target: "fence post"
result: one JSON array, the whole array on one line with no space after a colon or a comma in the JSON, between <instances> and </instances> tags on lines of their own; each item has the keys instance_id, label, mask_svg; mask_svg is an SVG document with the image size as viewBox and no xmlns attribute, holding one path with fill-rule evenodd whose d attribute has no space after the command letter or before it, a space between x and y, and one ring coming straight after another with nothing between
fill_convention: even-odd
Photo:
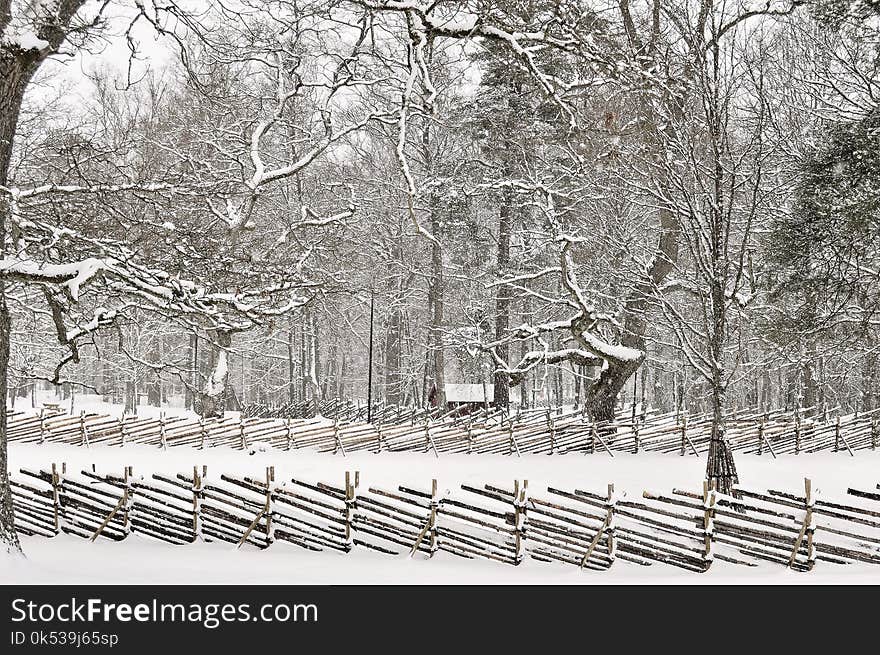
<instances>
[{"instance_id":1,"label":"fence post","mask_svg":"<svg viewBox=\"0 0 880 655\"><path fill-rule=\"evenodd\" d=\"M798 416L796 416L795 421L795 454L799 455L801 448L801 441L800 420Z\"/></svg>"},{"instance_id":2,"label":"fence post","mask_svg":"<svg viewBox=\"0 0 880 655\"><path fill-rule=\"evenodd\" d=\"M377 425L377 453L382 453L383 440L382 425L382 421L380 420Z\"/></svg>"},{"instance_id":3,"label":"fence post","mask_svg":"<svg viewBox=\"0 0 880 655\"><path fill-rule=\"evenodd\" d=\"M516 452L517 455L521 457L521 454L516 440L514 434L513 417L509 417L508 425L509 447L509 454Z\"/></svg>"},{"instance_id":4,"label":"fence post","mask_svg":"<svg viewBox=\"0 0 880 655\"><path fill-rule=\"evenodd\" d=\"M124 485L123 496L123 505L121 510L123 527L123 533L127 536L131 533L132 529L130 521L130 514L132 509L132 505L134 490L131 483L132 471L132 466L125 466L123 478Z\"/></svg>"},{"instance_id":5,"label":"fence post","mask_svg":"<svg viewBox=\"0 0 880 655\"><path fill-rule=\"evenodd\" d=\"M815 552L813 544L813 534L815 530L815 526L813 522L813 509L815 502L815 498L812 492L811 480L806 477L804 481L805 487L805 508L806 510L803 525L795 542L788 564L790 569L796 560L797 554L805 537L807 541L807 571L812 570L815 562Z\"/></svg>"},{"instance_id":6,"label":"fence post","mask_svg":"<svg viewBox=\"0 0 880 655\"><path fill-rule=\"evenodd\" d=\"M339 423L338 418L334 418L334 434L335 446L333 452L335 455L340 449L344 457L346 455L344 446L342 443L339 434Z\"/></svg>"},{"instance_id":7,"label":"fence post","mask_svg":"<svg viewBox=\"0 0 880 655\"><path fill-rule=\"evenodd\" d=\"M267 547L274 543L275 539L275 529L273 521L274 505L274 483L275 477L274 466L269 466L266 470L266 539Z\"/></svg>"},{"instance_id":8,"label":"fence post","mask_svg":"<svg viewBox=\"0 0 880 655\"><path fill-rule=\"evenodd\" d=\"M607 489L607 497L605 505L606 513L605 519L594 536L580 562L580 569L584 568L599 542L600 538L605 534L608 551L608 556L610 561L609 566L614 562L616 555L615 526L613 521L614 517L614 511L617 500L614 490L614 483L609 483Z\"/></svg>"},{"instance_id":9,"label":"fence post","mask_svg":"<svg viewBox=\"0 0 880 655\"><path fill-rule=\"evenodd\" d=\"M291 417L286 418L286 450L291 450L292 442Z\"/></svg>"},{"instance_id":10,"label":"fence post","mask_svg":"<svg viewBox=\"0 0 880 655\"><path fill-rule=\"evenodd\" d=\"M424 527L419 533L409 553L410 558L417 552L426 535L429 535L429 557L432 557L438 548L436 537L436 521L438 505L437 496L437 480L432 478L431 497L429 504L429 515Z\"/></svg>"},{"instance_id":11,"label":"fence post","mask_svg":"<svg viewBox=\"0 0 880 655\"><path fill-rule=\"evenodd\" d=\"M714 518L715 512L714 508L716 501L715 483L704 479L703 484L703 505L704 513L703 520L704 542L704 550L702 556L704 564L704 570L708 570L714 558L712 551L712 543L714 535Z\"/></svg>"},{"instance_id":12,"label":"fence post","mask_svg":"<svg viewBox=\"0 0 880 655\"><path fill-rule=\"evenodd\" d=\"M840 436L841 425L840 424L840 416L836 417L835 432L835 440L834 445L833 452L838 452L839 448Z\"/></svg>"},{"instance_id":13,"label":"fence post","mask_svg":"<svg viewBox=\"0 0 880 655\"><path fill-rule=\"evenodd\" d=\"M633 425L634 445L634 453L639 455L640 449L640 427L641 421L634 421Z\"/></svg>"},{"instance_id":14,"label":"fence post","mask_svg":"<svg viewBox=\"0 0 880 655\"><path fill-rule=\"evenodd\" d=\"M613 563L616 557L616 545L615 534L614 515L617 499L614 489L614 483L609 483L607 489L606 522L605 526L609 560Z\"/></svg>"},{"instance_id":15,"label":"fence post","mask_svg":"<svg viewBox=\"0 0 880 655\"><path fill-rule=\"evenodd\" d=\"M239 414L239 427L241 447L242 450L247 450L248 448L247 438L246 434L244 421Z\"/></svg>"},{"instance_id":16,"label":"fence post","mask_svg":"<svg viewBox=\"0 0 880 655\"><path fill-rule=\"evenodd\" d=\"M160 412L159 421L159 428L160 446L163 450L167 450L166 427L164 412Z\"/></svg>"},{"instance_id":17,"label":"fence post","mask_svg":"<svg viewBox=\"0 0 880 655\"><path fill-rule=\"evenodd\" d=\"M89 441L88 432L85 421L85 411L81 409L80 422L81 445L89 448Z\"/></svg>"},{"instance_id":18,"label":"fence post","mask_svg":"<svg viewBox=\"0 0 880 655\"><path fill-rule=\"evenodd\" d=\"M438 503L438 495L437 480L432 478L432 485L430 505L429 533L430 537L429 544L429 557L433 557L438 549L436 530L436 522Z\"/></svg>"},{"instance_id":19,"label":"fence post","mask_svg":"<svg viewBox=\"0 0 880 655\"><path fill-rule=\"evenodd\" d=\"M685 448L687 436L686 434L687 430L687 417L686 415L682 417L682 422L680 430L681 434L680 457L685 455Z\"/></svg>"},{"instance_id":20,"label":"fence post","mask_svg":"<svg viewBox=\"0 0 880 655\"><path fill-rule=\"evenodd\" d=\"M514 520L515 542L514 564L518 565L524 560L524 553L523 542L526 536L527 520L527 498L528 480L524 480L521 489L519 480L514 480Z\"/></svg>"},{"instance_id":21,"label":"fence post","mask_svg":"<svg viewBox=\"0 0 880 655\"><path fill-rule=\"evenodd\" d=\"M352 525L354 504L355 500L355 493L353 485L351 483L351 476L349 471L345 471L345 495L344 499L345 507L344 511L345 525L345 548L346 552L350 552L353 546Z\"/></svg>"},{"instance_id":22,"label":"fence post","mask_svg":"<svg viewBox=\"0 0 880 655\"><path fill-rule=\"evenodd\" d=\"M39 415L39 424L40 436L39 443L45 443L45 417L44 419L45 412L45 408L41 408Z\"/></svg>"},{"instance_id":23,"label":"fence post","mask_svg":"<svg viewBox=\"0 0 880 655\"><path fill-rule=\"evenodd\" d=\"M549 435L550 443L550 454L556 454L557 449L556 446L556 439L555 422L551 413L550 409L548 407L546 414L547 427Z\"/></svg>"},{"instance_id":24,"label":"fence post","mask_svg":"<svg viewBox=\"0 0 880 655\"><path fill-rule=\"evenodd\" d=\"M472 420L473 419L469 419L467 426L467 453L470 454L472 453L473 443Z\"/></svg>"},{"instance_id":25,"label":"fence post","mask_svg":"<svg viewBox=\"0 0 880 655\"><path fill-rule=\"evenodd\" d=\"M193 483L192 487L193 503L192 517L193 525L193 542L204 539L202 520L201 516L202 512L202 501L204 497L203 488L204 490L204 479L207 473L207 466L202 466L201 474L197 466L193 466Z\"/></svg>"},{"instance_id":26,"label":"fence post","mask_svg":"<svg viewBox=\"0 0 880 655\"><path fill-rule=\"evenodd\" d=\"M814 533L816 527L813 520L813 508L815 504L815 497L812 491L811 480L805 477L805 503L807 510L806 519L805 517L808 559L808 569L811 570L815 563L816 556L813 544Z\"/></svg>"},{"instance_id":27,"label":"fence post","mask_svg":"<svg viewBox=\"0 0 880 655\"><path fill-rule=\"evenodd\" d=\"M199 449L205 449L205 444L207 433L207 431L205 427L205 423L204 418L200 416L198 420L199 424L200 432L200 444Z\"/></svg>"},{"instance_id":28,"label":"fence post","mask_svg":"<svg viewBox=\"0 0 880 655\"><path fill-rule=\"evenodd\" d=\"M877 427L876 418L872 418L871 425L871 449L876 451L877 441Z\"/></svg>"},{"instance_id":29,"label":"fence post","mask_svg":"<svg viewBox=\"0 0 880 655\"><path fill-rule=\"evenodd\" d=\"M56 464L52 462L51 473L51 481L53 497L53 512L54 532L56 535L60 533L60 491L62 483L62 479L57 470Z\"/></svg>"}]
</instances>

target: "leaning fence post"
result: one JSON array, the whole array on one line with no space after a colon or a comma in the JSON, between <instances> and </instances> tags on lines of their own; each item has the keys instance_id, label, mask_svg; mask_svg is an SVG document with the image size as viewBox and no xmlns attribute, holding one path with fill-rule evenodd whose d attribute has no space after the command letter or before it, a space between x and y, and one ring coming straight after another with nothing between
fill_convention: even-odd
<instances>
[{"instance_id":1,"label":"leaning fence post","mask_svg":"<svg viewBox=\"0 0 880 655\"><path fill-rule=\"evenodd\" d=\"M798 455L800 454L801 446L801 440L800 419L796 415L795 422L795 454Z\"/></svg>"},{"instance_id":2,"label":"leaning fence post","mask_svg":"<svg viewBox=\"0 0 880 655\"><path fill-rule=\"evenodd\" d=\"M608 555L610 562L609 566L613 563L616 557L616 548L614 518L614 510L616 506L617 498L614 492L614 483L609 483L607 488L606 513L605 519L594 536L580 562L580 569L584 568L604 533L606 537L606 542L608 550Z\"/></svg>"},{"instance_id":3,"label":"leaning fence post","mask_svg":"<svg viewBox=\"0 0 880 655\"><path fill-rule=\"evenodd\" d=\"M239 414L239 428L241 447L242 450L247 450L248 446L246 434L244 421Z\"/></svg>"},{"instance_id":4,"label":"leaning fence post","mask_svg":"<svg viewBox=\"0 0 880 655\"><path fill-rule=\"evenodd\" d=\"M681 434L680 457L685 455L685 448L687 436L687 417L686 415L682 417L682 422L680 430Z\"/></svg>"},{"instance_id":5,"label":"leaning fence post","mask_svg":"<svg viewBox=\"0 0 880 655\"><path fill-rule=\"evenodd\" d=\"M291 417L286 418L286 450L291 450L292 442Z\"/></svg>"},{"instance_id":6,"label":"leaning fence post","mask_svg":"<svg viewBox=\"0 0 880 655\"><path fill-rule=\"evenodd\" d=\"M871 423L871 449L876 451L877 443L877 427L876 418L872 418Z\"/></svg>"},{"instance_id":7,"label":"leaning fence post","mask_svg":"<svg viewBox=\"0 0 880 655\"><path fill-rule=\"evenodd\" d=\"M838 452L841 433L841 423L840 416L837 416L836 420L835 429L835 439L834 443L833 452Z\"/></svg>"},{"instance_id":8,"label":"leaning fence post","mask_svg":"<svg viewBox=\"0 0 880 655\"><path fill-rule=\"evenodd\" d=\"M436 537L436 519L438 510L437 491L437 480L432 478L432 485L431 498L429 504L429 515L424 527L419 533L409 553L410 558L417 552L426 535L430 535L429 542L429 557L432 557L438 548Z\"/></svg>"},{"instance_id":9,"label":"leaning fence post","mask_svg":"<svg viewBox=\"0 0 880 655\"><path fill-rule=\"evenodd\" d=\"M616 543L615 536L614 513L616 507L617 497L615 493L614 483L609 483L607 489L606 522L606 530L608 554L609 558L612 564L616 557Z\"/></svg>"},{"instance_id":10,"label":"leaning fence post","mask_svg":"<svg viewBox=\"0 0 880 655\"><path fill-rule=\"evenodd\" d=\"M759 423L758 428L758 448L757 453L759 456L762 455L763 450L764 434L764 421L762 417Z\"/></svg>"},{"instance_id":11,"label":"leaning fence post","mask_svg":"<svg viewBox=\"0 0 880 655\"><path fill-rule=\"evenodd\" d=\"M45 417L44 419L45 412L45 408L41 408L39 415L39 424L40 436L39 443L45 443Z\"/></svg>"}]
</instances>

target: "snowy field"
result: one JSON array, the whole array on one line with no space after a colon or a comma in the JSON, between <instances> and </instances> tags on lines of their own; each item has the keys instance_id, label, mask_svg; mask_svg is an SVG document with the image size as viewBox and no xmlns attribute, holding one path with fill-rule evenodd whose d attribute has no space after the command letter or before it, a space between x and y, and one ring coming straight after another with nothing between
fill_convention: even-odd
<instances>
[{"instance_id":1,"label":"snowy field","mask_svg":"<svg viewBox=\"0 0 880 655\"><path fill-rule=\"evenodd\" d=\"M22 541L28 559L0 564L0 579L4 584L27 583L52 584L68 583L351 584L613 584L617 583L746 584L880 584L880 566L818 563L811 573L796 573L769 562L752 569L717 561L706 574L690 573L658 563L646 568L619 561L607 572L581 571L572 566L526 560L519 568L483 560L464 560L440 551L433 559L394 557L358 550L350 554L305 551L280 541L264 552L247 546L238 551L226 543L172 546L133 535L121 543L102 539L94 543L64 535L51 539L30 536ZM220 472L262 476L267 465L275 465L277 481L291 475L306 480L342 483L345 471L360 471L362 485L429 487L432 478L437 478L441 490L457 488L460 483L511 483L515 479L527 479L535 495L550 485L601 491L609 481L630 497L640 497L642 490L700 489L705 464L703 457L651 454L538 456L446 455L439 458L422 453L356 453L346 457L302 451L266 451L252 455L225 448L199 450L180 447L166 451L150 446L96 447L17 443L10 445L10 470L45 467L66 461L70 473L94 466L99 473L121 472L124 465L133 465L135 475L191 471L193 465L208 465L208 475ZM849 485L871 490L880 480L880 452L859 452L855 458L843 453L772 457L737 455L741 481L751 487L800 491L807 475L826 498L843 497Z\"/></svg>"}]
</instances>

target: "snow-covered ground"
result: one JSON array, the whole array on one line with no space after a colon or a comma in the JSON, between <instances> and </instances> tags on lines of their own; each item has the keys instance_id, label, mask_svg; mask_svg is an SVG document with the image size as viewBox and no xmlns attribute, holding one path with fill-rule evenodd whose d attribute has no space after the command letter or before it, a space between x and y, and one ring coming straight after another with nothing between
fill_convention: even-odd
<instances>
[{"instance_id":1,"label":"snow-covered ground","mask_svg":"<svg viewBox=\"0 0 880 655\"><path fill-rule=\"evenodd\" d=\"M712 583L717 584L880 583L880 566L864 565L837 566L820 561L811 573L794 573L770 562L751 569L716 561L708 574L689 573L658 563L646 568L619 561L606 572L580 571L571 566L526 560L519 568L483 560L466 560L440 552L433 559L394 557L359 550L347 555L331 552L312 553L281 542L264 551L246 548L239 551L224 543L171 546L135 536L118 543L102 540L92 543L73 537L61 536L51 539L35 537L22 540L28 560L0 562L0 580L4 583L201 583L382 584L474 583L501 584ZM176 448L163 451L152 446L92 447L14 443L10 447L10 469L43 467L66 461L70 473L94 466L98 472L121 472L124 465L133 465L135 474L190 472L194 464L207 465L209 476L223 472L261 476L268 465L276 466L276 481L289 477L342 484L345 470L360 471L362 486L376 485L388 488L404 483L425 490L436 477L441 489L456 489L460 483L506 483L527 478L533 495L541 495L547 485L603 491L608 481L631 497L639 497L644 489L668 491L675 487L699 490L705 465L703 457L653 454L581 455L550 456L434 455L418 453L355 453L345 457L299 450L258 452L252 455L237 450ZM854 458L843 452L780 457L737 455L737 464L742 482L750 487L801 491L807 475L826 498L844 497L848 486L872 490L880 480L880 452L862 451Z\"/></svg>"},{"instance_id":2,"label":"snow-covered ground","mask_svg":"<svg viewBox=\"0 0 880 655\"><path fill-rule=\"evenodd\" d=\"M120 416L124 410L122 405L105 402L102 396L89 393L75 393L71 402L70 398L62 398L52 391L38 390L35 394L33 402L30 397L16 397L12 410L31 413L37 411L46 403L56 404L63 411L76 416L81 412L107 414L113 416ZM185 408L183 397L171 397L170 402L160 407L146 404L142 402L136 407L138 416L153 418L163 414L169 417L182 416L192 418L197 416L193 411ZM145 401L145 396L141 395L139 401ZM234 416L238 413L229 413Z\"/></svg>"},{"instance_id":3,"label":"snow-covered ground","mask_svg":"<svg viewBox=\"0 0 880 655\"><path fill-rule=\"evenodd\" d=\"M465 560L443 552L437 553L433 559L394 557L358 550L347 555L331 552L308 552L283 543L276 543L269 550L243 549L237 552L230 544L220 543L172 546L132 536L123 542L99 540L93 543L67 535L51 539L27 538L22 541L28 560L0 561L0 579L5 584L310 584L318 585L373 584L797 584L880 584L880 566L836 566L820 562L811 573L796 573L776 564L764 563L753 569L717 561L705 574L691 573L660 564L645 568L619 560L607 571L579 571L575 566L526 560L517 567L481 560Z\"/></svg>"}]
</instances>

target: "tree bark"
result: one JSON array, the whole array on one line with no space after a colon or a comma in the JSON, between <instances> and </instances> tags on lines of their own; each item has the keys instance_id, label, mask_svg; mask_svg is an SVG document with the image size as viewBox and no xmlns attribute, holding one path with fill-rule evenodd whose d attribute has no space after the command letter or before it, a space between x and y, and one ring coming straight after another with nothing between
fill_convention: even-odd
<instances>
[{"instance_id":1,"label":"tree bark","mask_svg":"<svg viewBox=\"0 0 880 655\"><path fill-rule=\"evenodd\" d=\"M499 232L497 256L497 275L500 280L509 273L510 259L510 244L512 229L513 201L513 191L508 187L503 190L499 214ZM509 331L512 290L506 285L499 285L496 292L495 315L495 340L503 342L497 348L497 352L503 361L509 361L509 344L503 341ZM509 375L502 371L496 371L494 375L494 388L493 401L496 408L507 408L509 404ZM510 175L510 166L506 170Z\"/></svg>"},{"instance_id":2,"label":"tree bark","mask_svg":"<svg viewBox=\"0 0 880 655\"><path fill-rule=\"evenodd\" d=\"M229 378L229 361L228 350L231 346L232 336L230 332L220 331L216 337L217 351L213 368L205 387L202 404L202 414L203 418L222 417L225 413Z\"/></svg>"},{"instance_id":3,"label":"tree bark","mask_svg":"<svg viewBox=\"0 0 880 655\"><path fill-rule=\"evenodd\" d=\"M433 381L437 406L442 409L446 407L445 390L445 360L443 346L444 288L442 250L439 242L443 230L441 211L436 194L432 192L429 198L430 224L434 240L431 245L431 278L428 297L429 318L428 339L429 360L433 370L429 376ZM425 162L426 176L430 177L433 173L434 165L430 131L430 125L426 122L422 132L422 149Z\"/></svg>"}]
</instances>

